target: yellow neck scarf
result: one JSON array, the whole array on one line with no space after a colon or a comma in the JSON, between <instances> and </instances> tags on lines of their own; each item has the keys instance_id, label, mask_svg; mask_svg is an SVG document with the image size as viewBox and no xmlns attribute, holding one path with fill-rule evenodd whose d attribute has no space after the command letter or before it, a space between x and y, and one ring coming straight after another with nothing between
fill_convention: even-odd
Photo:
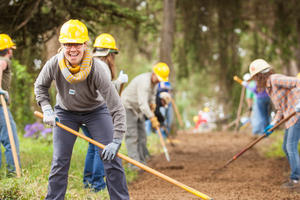
<instances>
[{"instance_id":1,"label":"yellow neck scarf","mask_svg":"<svg viewBox=\"0 0 300 200\"><path fill-rule=\"evenodd\" d=\"M81 64L79 65L72 66L65 57L63 51L60 52L58 56L59 64L60 69L65 79L71 84L80 82L86 79L88 76L91 70L92 64L92 56L89 51L90 50L86 50L83 57Z\"/></svg>"}]
</instances>

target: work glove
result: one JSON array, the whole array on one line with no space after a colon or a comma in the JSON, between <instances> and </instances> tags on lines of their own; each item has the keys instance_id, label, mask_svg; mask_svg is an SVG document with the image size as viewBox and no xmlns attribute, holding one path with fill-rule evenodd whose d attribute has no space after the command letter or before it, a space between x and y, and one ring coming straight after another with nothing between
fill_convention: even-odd
<instances>
[{"instance_id":1,"label":"work glove","mask_svg":"<svg viewBox=\"0 0 300 200\"><path fill-rule=\"evenodd\" d=\"M9 99L9 95L7 91L5 90L0 89L0 95L4 95L4 97L7 103L8 103Z\"/></svg>"},{"instance_id":2,"label":"work glove","mask_svg":"<svg viewBox=\"0 0 300 200\"><path fill-rule=\"evenodd\" d=\"M155 117L150 118L151 123L153 128L155 129L159 128L160 124L158 121L157 117L153 116Z\"/></svg>"},{"instance_id":3,"label":"work glove","mask_svg":"<svg viewBox=\"0 0 300 200\"><path fill-rule=\"evenodd\" d=\"M114 159L118 152L121 146L122 140L120 139L115 138L115 139L104 148L102 152L101 157L103 161L110 161Z\"/></svg>"},{"instance_id":4,"label":"work glove","mask_svg":"<svg viewBox=\"0 0 300 200\"><path fill-rule=\"evenodd\" d=\"M265 132L266 136L268 136L274 132L272 131L270 131L268 130L274 127L274 124L270 123L272 124L269 124L264 130L264 134Z\"/></svg>"},{"instance_id":5,"label":"work glove","mask_svg":"<svg viewBox=\"0 0 300 200\"><path fill-rule=\"evenodd\" d=\"M242 81L242 85L245 87L247 87L248 83L247 81Z\"/></svg>"},{"instance_id":6,"label":"work glove","mask_svg":"<svg viewBox=\"0 0 300 200\"><path fill-rule=\"evenodd\" d=\"M128 75L123 73L123 70L121 70L119 75L117 79L121 84L123 83L127 83L128 81Z\"/></svg>"},{"instance_id":7,"label":"work glove","mask_svg":"<svg viewBox=\"0 0 300 200\"><path fill-rule=\"evenodd\" d=\"M56 126L56 121L59 121L58 117L56 117L56 116L51 106L52 105L44 105L46 106L42 106L43 116L43 122L48 125L52 126Z\"/></svg>"},{"instance_id":8,"label":"work glove","mask_svg":"<svg viewBox=\"0 0 300 200\"><path fill-rule=\"evenodd\" d=\"M295 110L296 112L300 112L300 99L296 105Z\"/></svg>"}]
</instances>

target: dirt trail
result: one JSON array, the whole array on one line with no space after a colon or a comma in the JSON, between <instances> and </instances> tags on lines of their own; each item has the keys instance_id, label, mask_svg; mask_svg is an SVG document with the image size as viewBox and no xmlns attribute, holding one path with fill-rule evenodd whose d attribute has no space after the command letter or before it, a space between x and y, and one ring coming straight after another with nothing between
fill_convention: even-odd
<instances>
[{"instance_id":1,"label":"dirt trail","mask_svg":"<svg viewBox=\"0 0 300 200\"><path fill-rule=\"evenodd\" d=\"M222 166L246 145L254 139L250 136L245 134L221 133L205 133L203 134L179 134L176 139L181 141L174 147L168 145L168 149L170 153L171 163L166 161L163 153L151 159L148 165L153 168L197 190L214 198L214 200L256 200L260 199L267 200L300 200L300 193L287 191L280 189L280 184L287 180L289 173L289 169L288 164L285 158L279 159L272 159L263 157L260 153L262 147L268 146L268 139L262 141L231 164L225 169L213 175L214 170ZM142 172L137 180L128 186L132 200L195 200L200 198L193 195L180 188L146 172Z\"/></svg>"}]
</instances>

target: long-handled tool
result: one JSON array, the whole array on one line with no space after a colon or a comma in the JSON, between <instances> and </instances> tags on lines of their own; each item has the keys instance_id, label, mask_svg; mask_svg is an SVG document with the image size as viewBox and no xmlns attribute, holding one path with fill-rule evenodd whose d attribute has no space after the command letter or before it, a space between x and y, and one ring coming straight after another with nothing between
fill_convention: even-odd
<instances>
[{"instance_id":1,"label":"long-handled tool","mask_svg":"<svg viewBox=\"0 0 300 200\"><path fill-rule=\"evenodd\" d=\"M118 153L117 156L126 161L150 173L164 180L181 188L192 194L205 200L213 200L212 198L207 195L200 192L182 183L163 174L139 162L120 153ZM56 125L61 128L85 140L89 142L102 149L106 148L105 147L104 145L70 128L56 121ZM34 112L34 113L36 117L43 118L43 114L37 111Z\"/></svg>"},{"instance_id":2,"label":"long-handled tool","mask_svg":"<svg viewBox=\"0 0 300 200\"><path fill-rule=\"evenodd\" d=\"M268 135L265 134L261 136L248 145L241 151L238 154L234 155L232 159L231 159L222 167L220 169L224 168L234 161L235 160L244 153L251 148L257 143ZM291 113L288 117L287 117L283 119L275 125L275 126L268 130L268 131L272 131L288 120L296 114L296 112Z\"/></svg>"},{"instance_id":3,"label":"long-handled tool","mask_svg":"<svg viewBox=\"0 0 300 200\"><path fill-rule=\"evenodd\" d=\"M171 137L169 132L167 128L165 127L167 126L162 126L162 127L166 133L167 134L167 138L169 141L171 145L171 146L175 146L175 144L174 144L172 139L169 137Z\"/></svg>"},{"instance_id":4,"label":"long-handled tool","mask_svg":"<svg viewBox=\"0 0 300 200\"><path fill-rule=\"evenodd\" d=\"M119 92L119 96L121 96L121 94L122 94L125 83L121 83Z\"/></svg>"},{"instance_id":5,"label":"long-handled tool","mask_svg":"<svg viewBox=\"0 0 300 200\"><path fill-rule=\"evenodd\" d=\"M233 79L237 82L243 86L242 83L243 82L238 76L234 76Z\"/></svg>"},{"instance_id":6,"label":"long-handled tool","mask_svg":"<svg viewBox=\"0 0 300 200\"><path fill-rule=\"evenodd\" d=\"M242 108L243 103L245 95L245 92L246 88L244 87L243 86L240 98L240 99L237 115L237 119L236 123L235 132L238 132L239 128L239 124ZM234 76L234 78L233 79L242 85L242 80L237 77L238 76Z\"/></svg>"},{"instance_id":7,"label":"long-handled tool","mask_svg":"<svg viewBox=\"0 0 300 200\"><path fill-rule=\"evenodd\" d=\"M173 98L171 98L171 100L172 106L176 114L177 118L178 121L181 127L183 127L183 124L181 116L175 103Z\"/></svg>"},{"instance_id":8,"label":"long-handled tool","mask_svg":"<svg viewBox=\"0 0 300 200\"><path fill-rule=\"evenodd\" d=\"M1 103L3 107L4 117L5 119L8 132L9 139L11 147L13 157L14 165L15 163L16 173L18 178L21 177L21 172L18 157L16 149L15 141L14 138L11 126L8 112L6 102L3 95L0 95Z\"/></svg>"},{"instance_id":9,"label":"long-handled tool","mask_svg":"<svg viewBox=\"0 0 300 200\"><path fill-rule=\"evenodd\" d=\"M170 162L170 157L164 141L164 139L161 132L159 127L156 128L156 129L160 139L160 142L163 148L163 150L165 154L165 156L168 162Z\"/></svg>"}]
</instances>

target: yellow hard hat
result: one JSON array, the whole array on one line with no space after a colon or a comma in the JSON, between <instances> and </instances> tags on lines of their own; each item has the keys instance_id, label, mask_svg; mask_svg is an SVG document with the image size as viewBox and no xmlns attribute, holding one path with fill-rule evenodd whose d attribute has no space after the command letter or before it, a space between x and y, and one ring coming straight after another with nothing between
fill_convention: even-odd
<instances>
[{"instance_id":1,"label":"yellow hard hat","mask_svg":"<svg viewBox=\"0 0 300 200\"><path fill-rule=\"evenodd\" d=\"M193 119L194 123L198 123L196 122L200 119L199 118L198 116L194 116Z\"/></svg>"},{"instance_id":2,"label":"yellow hard hat","mask_svg":"<svg viewBox=\"0 0 300 200\"><path fill-rule=\"evenodd\" d=\"M16 45L12 40L9 35L5 34L0 34L0 50L5 50L3 49L11 48L16 49Z\"/></svg>"},{"instance_id":3,"label":"yellow hard hat","mask_svg":"<svg viewBox=\"0 0 300 200\"><path fill-rule=\"evenodd\" d=\"M95 48L101 48L112 49L118 51L118 47L117 49L116 44L114 37L111 35L107 33L102 33L104 34L100 34L96 39L93 46Z\"/></svg>"},{"instance_id":4,"label":"yellow hard hat","mask_svg":"<svg viewBox=\"0 0 300 200\"><path fill-rule=\"evenodd\" d=\"M168 80L169 72L170 72L169 68L167 64L163 62L161 62L157 63L157 64L153 66L153 71L156 75L157 76L159 81L162 81L167 82Z\"/></svg>"},{"instance_id":5,"label":"yellow hard hat","mask_svg":"<svg viewBox=\"0 0 300 200\"><path fill-rule=\"evenodd\" d=\"M300 71L297 75L297 78L300 78Z\"/></svg>"},{"instance_id":6,"label":"yellow hard hat","mask_svg":"<svg viewBox=\"0 0 300 200\"><path fill-rule=\"evenodd\" d=\"M266 71L264 70L268 70L272 68L265 60L261 59L257 59L253 61L252 61L249 67L249 71L252 79L256 74Z\"/></svg>"},{"instance_id":7,"label":"yellow hard hat","mask_svg":"<svg viewBox=\"0 0 300 200\"><path fill-rule=\"evenodd\" d=\"M60 32L59 41L59 42L63 44L66 43L78 43L82 44L87 41L89 40L87 27L83 23L78 20L70 20L66 22L65 22L61 28Z\"/></svg>"},{"instance_id":8,"label":"yellow hard hat","mask_svg":"<svg viewBox=\"0 0 300 200\"><path fill-rule=\"evenodd\" d=\"M211 110L207 107L205 107L204 110L204 112L209 112Z\"/></svg>"}]
</instances>

